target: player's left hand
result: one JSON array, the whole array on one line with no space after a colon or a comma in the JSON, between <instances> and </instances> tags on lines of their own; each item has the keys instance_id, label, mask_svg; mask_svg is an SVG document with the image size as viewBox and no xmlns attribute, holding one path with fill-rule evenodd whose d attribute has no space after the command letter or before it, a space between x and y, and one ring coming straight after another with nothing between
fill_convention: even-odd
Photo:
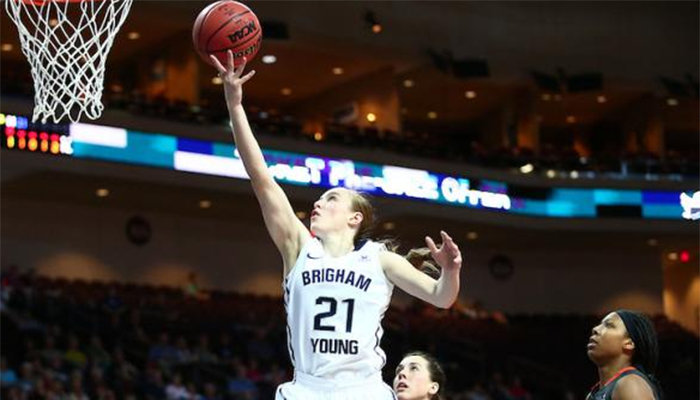
<instances>
[{"instance_id":1,"label":"player's left hand","mask_svg":"<svg viewBox=\"0 0 700 400\"><path fill-rule=\"evenodd\" d=\"M445 270L460 269L462 264L462 258L461 253L457 245L447 233L443 231L440 232L442 239L442 244L438 247L433 240L427 235L425 239L427 246L430 250L433 258L438 265Z\"/></svg>"}]
</instances>

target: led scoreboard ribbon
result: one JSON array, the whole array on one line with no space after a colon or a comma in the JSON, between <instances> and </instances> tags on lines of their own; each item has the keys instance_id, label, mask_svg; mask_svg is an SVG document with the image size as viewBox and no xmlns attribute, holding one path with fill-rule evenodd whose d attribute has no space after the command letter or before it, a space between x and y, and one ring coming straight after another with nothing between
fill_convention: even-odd
<instances>
[{"instance_id":1,"label":"led scoreboard ribbon","mask_svg":"<svg viewBox=\"0 0 700 400\"><path fill-rule=\"evenodd\" d=\"M262 150L273 178L282 183L302 186L325 188L341 186L364 191L373 195L420 200L431 203L490 210L528 216L566 218L605 218L610 217L664 219L681 219L680 191L670 191L594 188L527 187L488 180L448 175L410 168L368 163L274 150ZM0 114L0 128L4 129L3 148L138 165L150 166L186 172L249 180L234 145L227 143L204 141L161 134L136 132L120 128L77 123L51 126L30 125L25 117ZM688 188L688 194L698 189Z\"/></svg>"}]
</instances>

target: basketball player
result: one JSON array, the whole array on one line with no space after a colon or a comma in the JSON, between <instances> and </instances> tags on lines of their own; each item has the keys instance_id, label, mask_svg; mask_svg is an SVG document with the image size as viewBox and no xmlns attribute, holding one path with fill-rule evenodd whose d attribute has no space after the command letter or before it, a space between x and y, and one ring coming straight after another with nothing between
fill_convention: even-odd
<instances>
[{"instance_id":1,"label":"basketball player","mask_svg":"<svg viewBox=\"0 0 700 400\"><path fill-rule=\"evenodd\" d=\"M410 352L404 356L400 364L396 367L395 376L393 382L393 388L396 394L397 400L441 400L440 394L443 390L446 379L445 374L441 366L435 358L428 354L423 352Z\"/></svg>"},{"instance_id":2,"label":"basketball player","mask_svg":"<svg viewBox=\"0 0 700 400\"><path fill-rule=\"evenodd\" d=\"M270 174L258 143L252 132L242 105L242 86L254 76L254 70L243 76L246 59L235 69L233 55L230 51L226 68L215 57L211 57L223 80L228 109L231 117L234 140L260 206L268 232L282 256L284 265L284 295L288 326L288 344L290 357L295 369L295 379L278 387L276 399L332 399L343 400L394 399L392 389L381 380L381 369L385 362L385 355L379 345L383 332L381 321L389 304L394 284L416 297L440 307L448 308L453 304L459 292L459 276L462 260L459 248L445 232L441 232L443 244L439 247L427 236L426 242L436 263L442 268L442 275L436 280L417 270L404 258L387 250L383 244L366 239L373 221L373 209L368 200L356 191L340 188L329 189L314 203L309 230L296 216L286 195Z\"/></svg>"},{"instance_id":3,"label":"basketball player","mask_svg":"<svg viewBox=\"0 0 700 400\"><path fill-rule=\"evenodd\" d=\"M607 315L598 326L594 327L587 348L588 357L598 366L599 381L587 396L587 400L661 400L660 391L652 375L656 367L658 356L658 344L656 334L651 321L644 315L636 312L625 310L618 310Z\"/></svg>"}]
</instances>

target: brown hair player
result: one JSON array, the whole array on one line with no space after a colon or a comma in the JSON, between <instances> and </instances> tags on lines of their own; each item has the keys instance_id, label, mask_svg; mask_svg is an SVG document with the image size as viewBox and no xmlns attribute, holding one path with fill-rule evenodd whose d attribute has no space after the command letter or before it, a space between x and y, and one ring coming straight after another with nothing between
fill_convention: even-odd
<instances>
[{"instance_id":1,"label":"brown hair player","mask_svg":"<svg viewBox=\"0 0 700 400\"><path fill-rule=\"evenodd\" d=\"M419 271L405 258L391 251L382 243L369 240L367 235L373 223L373 208L365 197L355 191L343 188L334 188L327 191L314 203L308 228L297 218L286 195L270 174L259 145L250 127L242 105L243 85L254 76L254 70L244 75L245 57L236 68L233 53L229 52L226 68L214 55L210 58L222 78L236 146L260 206L266 227L284 262L284 293L287 316L289 354L295 369L294 381L278 386L276 400L290 399L378 400L395 398L391 388L382 381L381 370L387 360L380 344L383 332L381 321L390 301L394 285L414 296L439 307L451 307L459 292L459 277L462 260L460 249L445 232L441 232L443 244L438 247L431 238L425 237L431 256L443 270L437 280Z\"/></svg>"}]
</instances>

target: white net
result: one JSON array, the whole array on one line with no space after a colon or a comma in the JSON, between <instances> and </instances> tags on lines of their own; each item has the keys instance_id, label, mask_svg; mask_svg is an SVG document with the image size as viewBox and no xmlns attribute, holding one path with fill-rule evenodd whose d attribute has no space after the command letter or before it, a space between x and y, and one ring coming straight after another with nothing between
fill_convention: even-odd
<instances>
[{"instance_id":1,"label":"white net","mask_svg":"<svg viewBox=\"0 0 700 400\"><path fill-rule=\"evenodd\" d=\"M18 28L22 50L29 62L35 89L35 106L32 121L40 120L45 123L51 117L55 123L67 118L76 123L84 115L91 119L99 118L104 107L101 101L104 83L105 63L116 34L127 17L133 0L5 0L7 12Z\"/></svg>"}]
</instances>

